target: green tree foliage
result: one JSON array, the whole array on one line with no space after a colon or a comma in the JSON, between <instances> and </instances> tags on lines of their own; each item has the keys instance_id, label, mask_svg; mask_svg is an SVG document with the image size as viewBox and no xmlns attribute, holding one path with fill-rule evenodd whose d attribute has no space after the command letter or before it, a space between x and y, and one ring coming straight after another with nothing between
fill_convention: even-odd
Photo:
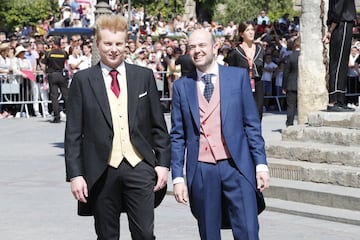
<instances>
[{"instance_id":1,"label":"green tree foliage","mask_svg":"<svg viewBox=\"0 0 360 240\"><path fill-rule=\"evenodd\" d=\"M43 20L47 18L49 11L54 10L58 10L58 1L56 0L4 0L0 0L0 28L7 31L13 31L16 27L29 26L35 26L38 20Z\"/></svg>"},{"instance_id":2,"label":"green tree foliage","mask_svg":"<svg viewBox=\"0 0 360 240\"><path fill-rule=\"evenodd\" d=\"M221 4L218 4L217 9L213 15L213 20L226 25L229 21L233 21L236 23L243 21L253 20L257 17L262 9L266 10L268 16L271 20L273 22L277 20L285 13L289 13L291 17L298 15L299 13L294 11L293 6L293 0L245 0L241 1L235 0L223 0Z\"/></svg>"},{"instance_id":3,"label":"green tree foliage","mask_svg":"<svg viewBox=\"0 0 360 240\"><path fill-rule=\"evenodd\" d=\"M160 13L162 17L166 20L170 20L176 16L178 14L182 15L184 12L184 4L182 0L157 0L153 1L149 0L132 0L132 3L136 8L145 7L147 15L150 15L155 17Z\"/></svg>"}]
</instances>

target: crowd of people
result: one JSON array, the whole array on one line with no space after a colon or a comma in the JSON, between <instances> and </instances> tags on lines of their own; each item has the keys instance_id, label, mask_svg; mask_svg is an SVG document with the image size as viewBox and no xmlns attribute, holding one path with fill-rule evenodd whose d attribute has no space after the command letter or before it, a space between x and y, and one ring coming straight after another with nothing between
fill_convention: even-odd
<instances>
[{"instance_id":1,"label":"crowd of people","mask_svg":"<svg viewBox=\"0 0 360 240\"><path fill-rule=\"evenodd\" d=\"M151 68L154 73L163 99L172 100L172 85L180 76L185 75L193 71L194 67L188 56L188 37L191 32L197 29L205 29L215 35L219 51L216 57L218 64L229 65L229 56L233 55L239 45L241 37L238 24L231 21L225 26L221 25L214 21L210 23L197 21L195 17L185 20L179 14L166 21L160 13L156 16L145 15L143 8L127 10L126 5L121 7L117 1L110 1L112 11L116 14L122 14L129 20L128 39L126 46L125 61L131 63ZM26 50L25 58L31 62L31 69L34 74L43 76L36 79L41 79L41 83L31 84L33 101L47 101L48 97L43 92L49 89L44 68L41 64L41 59L44 53L52 49L54 36L48 35L49 30L56 27L93 27L93 20L87 21L84 9L94 9L90 1L66 0L60 5L61 15L58 19L51 14L49 18L43 21L33 31L21 29L11 35L0 34L0 40L4 43L3 48L6 64L0 67L9 70L0 70L4 73L11 72L16 61L6 59L17 59L16 55L11 57L11 52L15 52L17 47L23 46ZM299 18L289 19L289 15L285 14L278 20L271 22L264 9L251 22L254 28L254 42L261 48L262 54L261 61L265 61L261 67L261 75L256 76L257 82L264 83L263 89L264 93L258 88L255 94L259 94L258 109L260 113L273 108L275 103L269 98L262 98L266 96L282 95L282 77L286 58L291 52L291 45L294 39L298 37L299 27ZM68 53L69 57L64 67L68 72L69 84L71 81L72 75L79 70L91 67L93 36L63 35L60 47ZM45 104L45 109L39 109L35 103L31 114L35 116L50 116L47 104ZM78 20L90 23L80 26L73 23ZM4 111L4 116L15 115L14 111ZM165 104L165 108L169 109L170 104ZM38 86L36 91L34 85ZM69 9L70 14L66 13Z\"/></svg>"},{"instance_id":2,"label":"crowd of people","mask_svg":"<svg viewBox=\"0 0 360 240\"><path fill-rule=\"evenodd\" d=\"M78 203L78 215L94 216L95 231L99 239L120 239L120 214L125 211L128 217L129 229L133 240L154 239L154 208L159 205L165 195L169 171L171 166L174 196L177 202L190 205L192 213L196 219L201 240L221 239L221 228L231 228L234 239L259 239L259 228L258 215L266 208L262 192L270 186L270 179L261 127L262 112L271 106L265 97L286 92L289 111L286 126L293 125L296 108L298 61L300 48L299 19L289 20L289 15L285 14L273 24L262 10L257 18L239 23L230 22L224 29L215 23L197 22L196 17L184 22L179 15L174 18L170 25L161 25L161 16L156 16L157 24L153 26L152 18L140 19L130 16L130 23L121 14L100 16L96 22L96 45L100 58L99 64L92 66L93 39L76 34L71 36L34 35L2 42L0 46L0 71L8 78L4 81L30 81L34 116L40 116L39 101L41 88L50 89L54 123L61 122L59 99L59 90L62 95L67 116L65 131L65 150L66 180L70 182L71 192ZM166 94L171 104L171 130L168 132L155 80L163 82L167 89ZM329 31L323 41L330 39L330 35L336 32L334 24L329 24ZM49 112L44 106L42 113L46 118Z\"/></svg>"},{"instance_id":3,"label":"crowd of people","mask_svg":"<svg viewBox=\"0 0 360 240\"><path fill-rule=\"evenodd\" d=\"M144 20L144 13L142 8L138 9L133 8L131 12L125 61L131 63L151 68L154 72L162 97L172 99L172 83L183 75L195 70L187 57L188 51L188 36L194 29L204 29L215 34L219 49L217 56L217 63L226 65L228 53L238 45L238 26L232 21L225 27L214 22L210 23L205 21L200 24L194 16L185 22L180 15L176 15L171 21L165 21L161 14L155 17L149 15ZM60 21L53 21L45 20L33 32L21 30L10 36L0 34L3 44L1 48L4 53L3 59L6 63L1 68L2 73L12 72L17 63L16 47L23 46L26 50L25 58L31 63L31 71L37 75L41 75L41 83L32 84L32 101L48 101L43 91L48 89L46 78L40 61L44 53L52 49L54 36L48 35L47 32L61 22L63 27L64 22L69 21L64 27L72 27L72 22L80 16L80 20L84 18L84 14L80 14L73 9L83 9L84 5L75 0L71 1L65 0L61 6L61 16ZM297 17L292 22L285 15L275 23L271 23L265 12L261 11L258 17L253 21L256 40L264 50L264 58L269 60L270 67L266 67L268 63L266 61L263 70L262 81L266 82L265 95L274 95L271 79L276 79L276 87L281 86L282 62L289 53L291 40L298 35L299 23ZM70 83L73 74L79 70L91 67L93 37L77 35L66 35L62 36L60 47L70 55L64 67L68 72ZM40 110L36 102L33 108L33 116L40 116ZM127 7L119 8L116 4L111 6L115 13ZM41 109L43 116L49 116L47 104L45 109ZM64 14L70 7L71 15ZM4 116L12 116L6 110ZM128 15L129 11L124 11L124 16ZM269 103L265 103L267 108L271 107Z\"/></svg>"}]
</instances>

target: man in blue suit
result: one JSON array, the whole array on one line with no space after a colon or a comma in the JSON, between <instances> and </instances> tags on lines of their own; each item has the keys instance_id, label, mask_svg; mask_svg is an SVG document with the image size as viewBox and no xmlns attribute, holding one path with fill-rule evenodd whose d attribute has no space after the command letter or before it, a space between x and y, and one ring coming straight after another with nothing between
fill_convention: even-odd
<instances>
[{"instance_id":1,"label":"man in blue suit","mask_svg":"<svg viewBox=\"0 0 360 240\"><path fill-rule=\"evenodd\" d=\"M171 166L175 197L178 202L186 205L189 201L192 212L198 222L200 236L202 240L221 240L220 228L231 228L235 240L257 240L259 230L258 215L265 207L261 192L268 188L270 180L265 153L265 146L261 131L261 124L251 90L249 77L245 69L234 67L226 67L216 64L215 58L218 47L212 34L204 30L195 30L189 37L190 56L196 67L196 71L192 77L184 77L174 82L171 118L172 123L171 136ZM187 185L185 185L183 169L186 160L186 175Z\"/></svg>"}]
</instances>

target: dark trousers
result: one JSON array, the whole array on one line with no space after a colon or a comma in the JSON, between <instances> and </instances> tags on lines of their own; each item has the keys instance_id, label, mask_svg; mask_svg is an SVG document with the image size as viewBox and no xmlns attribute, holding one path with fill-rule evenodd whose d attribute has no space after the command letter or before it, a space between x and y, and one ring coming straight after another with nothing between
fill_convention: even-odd
<instances>
[{"instance_id":1,"label":"dark trousers","mask_svg":"<svg viewBox=\"0 0 360 240\"><path fill-rule=\"evenodd\" d=\"M346 91L347 79L348 65L350 52L352 41L352 30L354 23L352 22L340 22L332 33L330 41L329 54L330 61L329 62L329 103L337 103L341 105L345 105L345 95Z\"/></svg>"},{"instance_id":2,"label":"dark trousers","mask_svg":"<svg viewBox=\"0 0 360 240\"><path fill-rule=\"evenodd\" d=\"M360 93L360 88L359 77L357 76L353 77L347 77L347 93L352 93L352 94L356 93ZM358 97L357 95L355 96L347 96L346 99L346 103L351 103L355 104L358 103Z\"/></svg>"},{"instance_id":3,"label":"dark trousers","mask_svg":"<svg viewBox=\"0 0 360 240\"><path fill-rule=\"evenodd\" d=\"M229 216L231 228L233 233L234 240L259 240L258 234L259 228L257 212L256 192L254 188L244 176L234 166L231 159L219 161L215 164L198 162L190 192L190 203L192 211L198 222L198 226L200 234L201 240L218 240L222 238L220 232L222 221L222 210L227 212L224 214Z\"/></svg>"},{"instance_id":4,"label":"dark trousers","mask_svg":"<svg viewBox=\"0 0 360 240\"><path fill-rule=\"evenodd\" d=\"M295 124L293 124L294 120L294 117L296 113L297 107L297 91L287 91L286 95L287 109L287 115L286 126L290 126Z\"/></svg>"},{"instance_id":5,"label":"dark trousers","mask_svg":"<svg viewBox=\"0 0 360 240\"><path fill-rule=\"evenodd\" d=\"M120 213L126 211L128 218L131 235L133 240L151 240L155 239L154 234L154 194L153 190L155 183L155 172L153 167L143 161L133 168L125 159L117 169L109 166L101 180L101 184L96 186L96 196L91 196L93 203L93 208L95 223L95 229L98 236L98 240L119 240L120 236Z\"/></svg>"},{"instance_id":6,"label":"dark trousers","mask_svg":"<svg viewBox=\"0 0 360 240\"><path fill-rule=\"evenodd\" d=\"M54 72L48 74L48 79L50 91L50 99L52 103L52 106L54 114L54 118L56 119L60 119L60 111L59 98L58 100L59 94L59 90L61 91L62 97L64 101L64 105L66 106L66 104L68 96L68 90L67 81L65 77L63 77L62 72Z\"/></svg>"},{"instance_id":7,"label":"dark trousers","mask_svg":"<svg viewBox=\"0 0 360 240\"><path fill-rule=\"evenodd\" d=\"M253 93L254 99L256 103L256 105L259 115L261 121L263 113L264 99L264 85L263 81L256 79L255 84L255 92Z\"/></svg>"}]
</instances>

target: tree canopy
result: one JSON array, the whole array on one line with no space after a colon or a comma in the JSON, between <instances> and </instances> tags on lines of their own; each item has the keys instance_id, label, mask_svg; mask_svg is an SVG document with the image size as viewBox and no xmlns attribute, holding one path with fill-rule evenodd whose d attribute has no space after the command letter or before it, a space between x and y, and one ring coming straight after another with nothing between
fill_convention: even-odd
<instances>
[{"instance_id":1,"label":"tree canopy","mask_svg":"<svg viewBox=\"0 0 360 240\"><path fill-rule=\"evenodd\" d=\"M0 0L0 28L5 31L13 31L16 27L29 26L33 26L40 20L47 19L49 12L58 10L58 0L11 0L13 1L5 0Z\"/></svg>"},{"instance_id":2,"label":"tree canopy","mask_svg":"<svg viewBox=\"0 0 360 240\"><path fill-rule=\"evenodd\" d=\"M166 20L170 20L178 14L182 15L184 12L184 4L182 0L157 0L153 1L149 0L132 0L132 4L136 7L145 7L147 14L152 16L156 16L159 14Z\"/></svg>"},{"instance_id":3,"label":"tree canopy","mask_svg":"<svg viewBox=\"0 0 360 240\"><path fill-rule=\"evenodd\" d=\"M266 10L268 15L272 21L276 20L285 13L289 13L291 17L297 14L293 9L293 0L245 0L241 1L235 0L195 0L197 17L200 22L214 20L225 25L230 21L239 22L256 18L262 8ZM0 30L5 31L13 31L16 27L29 26L35 26L37 22L48 18L49 12L53 12L57 17L59 11L58 0L0 0ZM146 11L148 15L157 16L160 14L165 20L170 20L178 14L182 15L184 12L184 0L132 0L132 5L136 7L145 7Z\"/></svg>"},{"instance_id":4,"label":"tree canopy","mask_svg":"<svg viewBox=\"0 0 360 240\"><path fill-rule=\"evenodd\" d=\"M233 21L237 23L243 21L251 20L257 17L260 11L264 9L267 13L267 16L273 21L278 19L284 14L288 12L290 16L294 16L298 14L293 8L293 0L245 0L240 2L236 0L224 0L219 3L216 10L213 15L213 20L217 21L220 23L225 24L229 22L229 21Z\"/></svg>"}]
</instances>

